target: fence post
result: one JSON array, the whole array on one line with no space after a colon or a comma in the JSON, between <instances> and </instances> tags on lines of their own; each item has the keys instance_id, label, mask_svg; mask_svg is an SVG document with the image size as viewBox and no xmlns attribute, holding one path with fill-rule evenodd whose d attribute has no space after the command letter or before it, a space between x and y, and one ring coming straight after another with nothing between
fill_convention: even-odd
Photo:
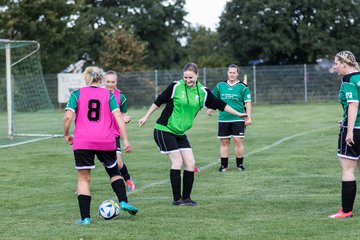
<instances>
[{"instance_id":1,"label":"fence post","mask_svg":"<svg viewBox=\"0 0 360 240\"><path fill-rule=\"evenodd\" d=\"M158 71L156 68L154 71L154 76L155 80L154 83L155 87L154 85L155 93L155 98L153 99L156 99L158 95Z\"/></svg>"},{"instance_id":2,"label":"fence post","mask_svg":"<svg viewBox=\"0 0 360 240\"><path fill-rule=\"evenodd\" d=\"M206 67L204 67L203 70L203 77L204 75L203 79L204 77L203 84L205 87L207 82L206 77Z\"/></svg>"},{"instance_id":3,"label":"fence post","mask_svg":"<svg viewBox=\"0 0 360 240\"><path fill-rule=\"evenodd\" d=\"M256 87L256 67L257 66L253 65L253 82L254 86L253 84L254 90L253 89L254 97L254 104L258 103L257 102L257 98Z\"/></svg>"},{"instance_id":4,"label":"fence post","mask_svg":"<svg viewBox=\"0 0 360 240\"><path fill-rule=\"evenodd\" d=\"M307 66L308 65L304 64L304 99L306 104L308 102L308 98L307 85Z\"/></svg>"}]
</instances>

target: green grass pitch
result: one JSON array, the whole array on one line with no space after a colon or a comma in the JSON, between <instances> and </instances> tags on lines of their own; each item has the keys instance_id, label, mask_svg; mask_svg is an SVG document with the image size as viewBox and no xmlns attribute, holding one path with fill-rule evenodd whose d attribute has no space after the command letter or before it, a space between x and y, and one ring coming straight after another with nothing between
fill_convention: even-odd
<instances>
[{"instance_id":1,"label":"green grass pitch","mask_svg":"<svg viewBox=\"0 0 360 240\"><path fill-rule=\"evenodd\" d=\"M99 162L92 172L91 186L92 196L91 215L92 225L84 226L75 225L74 221L79 217L78 205L74 192L76 188L76 175L71 147L61 138L39 141L8 148L0 148L0 239L156 239L357 239L359 235L358 227L360 223L359 200L355 202L353 219L328 219L327 215L335 212L340 205L341 174L336 155L338 129L336 121L341 119L341 108L339 104L330 104L270 105L253 106L252 125L246 129L245 147L246 151L245 162L247 170L243 172L236 172L232 143L228 172L221 174L217 172L218 167L219 143L216 138L217 126L216 116L208 117L205 110L199 113L192 128L187 134L193 148L197 166L201 171L196 174L192 198L200 204L195 207L175 207L171 205L172 197L169 179L169 162L166 156L159 153L152 137L154 123L160 111L156 112L142 129L137 126L137 120L144 115L147 109L130 109L129 112L133 119L127 127L129 138L134 150L131 154L122 155L135 182L137 189L129 195L129 201L140 209L135 217L123 212L117 220L104 221L98 216L97 207L105 199L117 199L111 189L107 175ZM53 128L53 133L61 133L63 112L39 115L46 123L40 125L30 119L37 118L36 114L19 119L30 129L43 128ZM4 124L1 128L0 144L7 144ZM0 117L4 121L4 113Z\"/></svg>"}]
</instances>

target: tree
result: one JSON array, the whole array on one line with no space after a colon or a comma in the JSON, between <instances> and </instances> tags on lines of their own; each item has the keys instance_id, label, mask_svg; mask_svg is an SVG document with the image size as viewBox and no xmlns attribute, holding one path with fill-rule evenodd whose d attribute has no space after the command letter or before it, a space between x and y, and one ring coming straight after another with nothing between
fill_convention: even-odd
<instances>
[{"instance_id":1,"label":"tree","mask_svg":"<svg viewBox=\"0 0 360 240\"><path fill-rule=\"evenodd\" d=\"M218 30L221 39L229 48L233 53L234 57L238 59L241 64L248 64L249 60L260 59L264 59L269 61L269 63L314 63L318 58L333 54L337 51L347 49L358 53L360 49L358 42L360 35L359 29L360 25L360 1L338 0L257 0L250 1L240 0L228 2L220 19L220 24Z\"/></svg>"},{"instance_id":2,"label":"tree","mask_svg":"<svg viewBox=\"0 0 360 240\"><path fill-rule=\"evenodd\" d=\"M225 66L233 62L233 60L231 55L224 46L222 42L220 41L219 34L203 27L196 27L198 28L189 27L187 31L188 33L187 39L187 43L185 47L186 58L183 63L188 62L193 62L197 63L200 67L214 67Z\"/></svg>"},{"instance_id":3,"label":"tree","mask_svg":"<svg viewBox=\"0 0 360 240\"><path fill-rule=\"evenodd\" d=\"M94 33L89 39L93 59L98 59L102 47L101 36L107 32L117 28L121 28L133 33L140 41L146 43L145 55L143 61L148 67L155 68L169 68L175 66L180 62L181 56L180 34L183 28L184 17L186 13L183 9L185 2L184 0L112 0L83 0L78 4L79 8L79 17L76 22L83 22L88 24L80 24L85 28Z\"/></svg>"},{"instance_id":4,"label":"tree","mask_svg":"<svg viewBox=\"0 0 360 240\"><path fill-rule=\"evenodd\" d=\"M128 72L132 71L141 70L145 67L142 63L145 45L139 41L131 34L123 29L117 29L112 31L105 36L103 40L105 46L103 52L100 53L100 61L104 69L110 69L114 70L118 72Z\"/></svg>"},{"instance_id":5,"label":"tree","mask_svg":"<svg viewBox=\"0 0 360 240\"><path fill-rule=\"evenodd\" d=\"M134 32L143 41L148 43L147 48L146 55L144 60L147 65L153 68L166 68L177 67L179 64L183 55L181 48L180 40L183 28L184 28L184 17L186 13L184 9L185 0L175 0L171 1L157 0L133 0L132 3L135 10L131 18L123 20L129 26L133 26Z\"/></svg>"},{"instance_id":6,"label":"tree","mask_svg":"<svg viewBox=\"0 0 360 240\"><path fill-rule=\"evenodd\" d=\"M67 4L66 1L38 0L24 0L20 1L12 0L3 1L0 5L0 9L2 9L0 16L0 24L2 27L0 31L0 38L15 40L36 40L40 42L41 46L41 57L43 68L47 71L56 71L68 65L68 59L73 57L77 59L76 46L72 45L70 40L72 36L68 28L68 24L72 20L68 17L75 11L73 4Z\"/></svg>"},{"instance_id":7,"label":"tree","mask_svg":"<svg viewBox=\"0 0 360 240\"><path fill-rule=\"evenodd\" d=\"M0 5L0 37L15 40L36 40L40 42L42 53L41 57L45 72L59 72L71 63L77 61L84 53L88 53L97 64L101 65L100 58L101 52L105 49L103 37L109 32L120 28L132 33L137 39L146 44L143 61L149 68L170 68L178 65L181 60L183 52L179 41L183 29L184 17L186 13L183 8L186 0L60 0L56 1L50 0L1 0Z\"/></svg>"}]
</instances>

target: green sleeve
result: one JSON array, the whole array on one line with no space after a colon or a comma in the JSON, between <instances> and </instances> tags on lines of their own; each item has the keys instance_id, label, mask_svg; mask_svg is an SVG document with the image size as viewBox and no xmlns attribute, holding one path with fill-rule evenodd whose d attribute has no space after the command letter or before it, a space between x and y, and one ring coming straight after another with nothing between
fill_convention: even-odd
<instances>
[{"instance_id":1,"label":"green sleeve","mask_svg":"<svg viewBox=\"0 0 360 240\"><path fill-rule=\"evenodd\" d=\"M220 98L220 93L218 87L218 85L216 85L212 92L213 93L215 97Z\"/></svg>"},{"instance_id":2,"label":"green sleeve","mask_svg":"<svg viewBox=\"0 0 360 240\"><path fill-rule=\"evenodd\" d=\"M345 83L347 84L343 84L343 89L344 89L347 102L354 102L359 101L358 89L354 83Z\"/></svg>"},{"instance_id":3,"label":"green sleeve","mask_svg":"<svg viewBox=\"0 0 360 240\"><path fill-rule=\"evenodd\" d=\"M127 103L126 99L127 100L124 94L120 93L120 101L121 103L120 108L120 112L122 113L126 113L127 111Z\"/></svg>"},{"instance_id":4,"label":"green sleeve","mask_svg":"<svg viewBox=\"0 0 360 240\"><path fill-rule=\"evenodd\" d=\"M77 102L79 98L80 94L80 92L81 91L77 90L73 92L72 92L69 98L69 100L66 106L65 110L70 109L68 110L73 110L75 113L77 109Z\"/></svg>"},{"instance_id":5,"label":"green sleeve","mask_svg":"<svg viewBox=\"0 0 360 240\"><path fill-rule=\"evenodd\" d=\"M116 98L113 94L113 93L110 92L110 96L109 103L111 112L115 110L115 109L119 109L119 106L117 102Z\"/></svg>"},{"instance_id":6,"label":"green sleeve","mask_svg":"<svg viewBox=\"0 0 360 240\"><path fill-rule=\"evenodd\" d=\"M244 102L251 101L251 93L249 87L246 87L243 92L243 100Z\"/></svg>"}]
</instances>

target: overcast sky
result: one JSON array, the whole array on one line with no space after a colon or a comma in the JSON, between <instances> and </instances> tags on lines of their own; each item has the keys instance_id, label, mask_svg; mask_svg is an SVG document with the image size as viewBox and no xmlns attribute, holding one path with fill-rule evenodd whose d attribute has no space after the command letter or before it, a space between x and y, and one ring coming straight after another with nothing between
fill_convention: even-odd
<instances>
[{"instance_id":1,"label":"overcast sky","mask_svg":"<svg viewBox=\"0 0 360 240\"><path fill-rule=\"evenodd\" d=\"M189 14L184 18L188 21L194 26L198 25L202 25L213 30L217 27L219 22L219 18L224 8L226 3L229 0L186 0L185 9Z\"/></svg>"}]
</instances>

